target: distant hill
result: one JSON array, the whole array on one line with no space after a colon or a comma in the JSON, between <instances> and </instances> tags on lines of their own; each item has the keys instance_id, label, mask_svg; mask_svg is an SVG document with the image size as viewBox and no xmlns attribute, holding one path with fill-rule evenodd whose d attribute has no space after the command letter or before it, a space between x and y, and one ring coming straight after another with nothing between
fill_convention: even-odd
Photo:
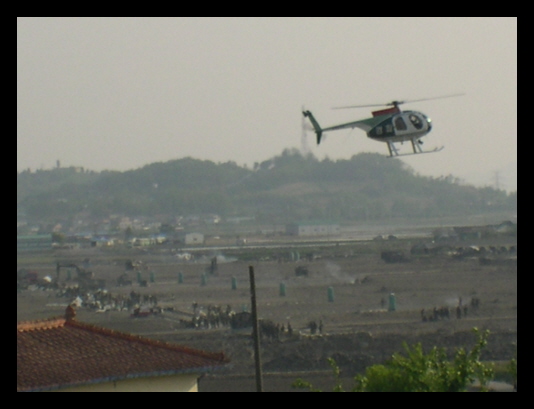
<instances>
[{"instance_id":1,"label":"distant hill","mask_svg":"<svg viewBox=\"0 0 534 409\"><path fill-rule=\"evenodd\" d=\"M112 171L94 172L76 168L65 168L17 173L17 214L29 220L68 220L78 215L89 217L106 217L112 214L132 217L161 215L171 217L183 215L216 213L222 217L239 216L255 216L257 221L278 222L318 219L341 220L378 220L398 217L419 219L440 216L459 216L517 209L517 191L510 194L500 190L462 185L459 180L449 175L437 178L417 175L401 161L370 153L361 153L348 160L319 160L311 155L306 157L294 150L286 150L281 155L254 165L253 169L238 166L235 162L219 163L188 158L150 164L141 168L124 172Z\"/></svg>"}]
</instances>

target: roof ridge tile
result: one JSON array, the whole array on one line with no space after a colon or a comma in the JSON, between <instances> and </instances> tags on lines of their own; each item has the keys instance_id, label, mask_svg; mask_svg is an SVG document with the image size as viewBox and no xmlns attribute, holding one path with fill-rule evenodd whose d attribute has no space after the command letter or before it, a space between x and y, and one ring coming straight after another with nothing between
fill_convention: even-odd
<instances>
[{"instance_id":1,"label":"roof ridge tile","mask_svg":"<svg viewBox=\"0 0 534 409\"><path fill-rule=\"evenodd\" d=\"M58 328L65 325L66 321L64 317L55 317L53 318L30 321L22 321L17 323L17 332L20 332L36 330L41 330L54 328Z\"/></svg>"},{"instance_id":2,"label":"roof ridge tile","mask_svg":"<svg viewBox=\"0 0 534 409\"><path fill-rule=\"evenodd\" d=\"M64 320L63 318L64 326L74 326L80 329L84 329L98 334L110 336L126 340L133 341L152 346L164 348L173 351L185 353L192 355L196 355L200 357L226 362L227 360L223 352L209 352L185 346L148 338L143 336L124 332L88 323L72 320Z\"/></svg>"}]
</instances>

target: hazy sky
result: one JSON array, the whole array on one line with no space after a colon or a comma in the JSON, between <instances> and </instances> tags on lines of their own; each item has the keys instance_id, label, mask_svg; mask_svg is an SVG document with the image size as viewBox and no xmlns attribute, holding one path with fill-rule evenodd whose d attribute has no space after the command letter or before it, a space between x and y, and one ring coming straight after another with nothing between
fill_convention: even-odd
<instances>
[{"instance_id":1,"label":"hazy sky","mask_svg":"<svg viewBox=\"0 0 534 409\"><path fill-rule=\"evenodd\" d=\"M186 157L252 165L280 154L286 148L302 148L302 106L312 111L323 127L369 117L371 109L331 110L332 106L382 103L462 93L466 96L407 104L401 108L420 111L432 118L434 130L425 138L425 149L445 145L440 153L405 157L401 159L422 176L454 175L471 184L497 186L510 190L517 189L517 18L24 18L17 18L17 169L53 168L59 159L61 166L81 166L93 170L130 170L150 163ZM348 158L360 152L388 153L385 144L369 140L361 129L334 131L317 147L313 135L308 131L307 146L319 158Z\"/></svg>"}]
</instances>

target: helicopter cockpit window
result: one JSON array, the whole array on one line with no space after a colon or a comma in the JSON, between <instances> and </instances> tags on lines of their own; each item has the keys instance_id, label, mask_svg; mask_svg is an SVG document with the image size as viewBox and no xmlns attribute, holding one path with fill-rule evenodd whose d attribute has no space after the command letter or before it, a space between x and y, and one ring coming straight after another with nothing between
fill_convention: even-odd
<instances>
[{"instance_id":1,"label":"helicopter cockpit window","mask_svg":"<svg viewBox=\"0 0 534 409\"><path fill-rule=\"evenodd\" d=\"M395 126L398 131L403 131L407 129L406 123L402 117L399 117L395 119Z\"/></svg>"},{"instance_id":2,"label":"helicopter cockpit window","mask_svg":"<svg viewBox=\"0 0 534 409\"><path fill-rule=\"evenodd\" d=\"M423 126L423 124L420 118L417 116L413 114L409 115L409 117L411 122L416 129L421 129Z\"/></svg>"},{"instance_id":3,"label":"helicopter cockpit window","mask_svg":"<svg viewBox=\"0 0 534 409\"><path fill-rule=\"evenodd\" d=\"M375 128L376 134L377 135L382 135L383 131L383 130L382 126L378 126Z\"/></svg>"}]
</instances>

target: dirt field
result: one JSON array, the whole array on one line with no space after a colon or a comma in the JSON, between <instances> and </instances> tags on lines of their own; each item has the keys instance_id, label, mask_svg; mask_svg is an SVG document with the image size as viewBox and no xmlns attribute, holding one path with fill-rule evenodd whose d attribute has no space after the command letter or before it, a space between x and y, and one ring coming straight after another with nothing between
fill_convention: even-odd
<instances>
[{"instance_id":1,"label":"dirt field","mask_svg":"<svg viewBox=\"0 0 534 409\"><path fill-rule=\"evenodd\" d=\"M507 251L517 245L516 238L503 238L492 242L456 243L451 247L442 247L426 254L412 255L409 250L421 239L348 242L299 248L294 244L285 244L262 255L261 250L253 250L257 259L242 261L241 256L251 257L251 248L197 252L195 261L179 261L172 250L124 250L120 252L99 249L63 250L53 254L19 255L17 269L25 268L37 271L40 278L49 275L55 278L57 261L81 264L87 258L96 278L106 280L108 293L128 297L133 291L157 303L164 312L139 318L131 317L132 310L111 310L99 312L97 308L79 307L77 319L119 330L212 351L223 351L231 360L231 366L222 372L205 376L200 381L200 391L251 391L255 389L253 352L250 329L233 330L226 324L217 328L187 327L195 315L206 312L214 306L230 307L235 312L250 311L249 265L254 268L259 318L284 326L277 339L264 338L261 343L265 391L292 391L291 384L299 376L328 391L332 382L327 358L333 357L340 366L346 381L367 366L384 361L394 352L402 351L402 342L422 342L424 347L445 346L452 352L455 347L470 347L474 339L471 328L489 329L491 333L483 358L489 360L509 360L515 355L517 340L517 256ZM42 290L32 286L17 291L17 321L46 318L62 315L72 296L60 296L56 289ZM121 287L116 286L116 279L124 273L126 260L140 261L139 272L149 285L144 288L137 283L135 271L126 271L133 284ZM507 249L506 255L482 254L453 254L451 250L472 245ZM408 260L387 264L381 257L381 251L402 251ZM212 257L219 253L216 274L207 273ZM297 266L307 267L309 276L295 276ZM313 335L308 324L313 321L320 326ZM390 311L390 294L394 294L395 311ZM66 270L62 268L60 282L66 278ZM462 306L460 319L456 309L460 302ZM288 322L292 328L292 335L287 332ZM301 260L295 260L297 247ZM449 311L448 319L443 311Z\"/></svg>"}]
</instances>

